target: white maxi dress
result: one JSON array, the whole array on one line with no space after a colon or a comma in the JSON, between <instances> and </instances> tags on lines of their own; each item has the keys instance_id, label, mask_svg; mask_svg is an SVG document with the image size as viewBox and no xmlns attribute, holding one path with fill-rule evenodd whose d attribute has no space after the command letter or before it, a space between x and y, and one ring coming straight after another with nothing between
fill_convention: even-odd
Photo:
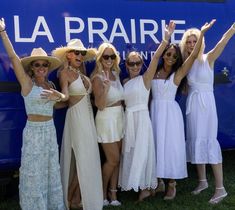
<instances>
[{"instance_id":1,"label":"white maxi dress","mask_svg":"<svg viewBox=\"0 0 235 210\"><path fill-rule=\"evenodd\" d=\"M69 85L69 95L84 95L84 97L76 104L68 108L66 116L61 149L61 169L62 183L65 203L68 209L68 203L67 199L68 195L68 190L71 174L73 174L76 166L81 193L83 208L83 210L101 210L103 206L103 192L102 188L101 165L96 131L92 109L89 94L91 90L91 82L88 92L85 88L79 75L79 78ZM72 158L72 151L73 151L75 158ZM85 78L89 81L89 78Z\"/></svg>"},{"instance_id":2,"label":"white maxi dress","mask_svg":"<svg viewBox=\"0 0 235 210\"><path fill-rule=\"evenodd\" d=\"M181 110L178 104L175 100L176 93L178 87L174 83L174 72L168 80L162 79L154 79L152 82L152 90L151 113L151 117L153 128L154 137L155 143L157 168L156 167L157 177L161 178L176 179L181 179L187 177L186 152L184 126L183 118Z\"/></svg>"},{"instance_id":3,"label":"white maxi dress","mask_svg":"<svg viewBox=\"0 0 235 210\"><path fill-rule=\"evenodd\" d=\"M196 60L193 65L187 77L189 86L189 94L187 98L186 110L187 134L186 144L187 148L187 161L196 164L217 164L222 162L221 149L217 139L218 121L215 100L213 90L214 76L214 72L209 65L206 55L203 55L203 61Z\"/></svg>"},{"instance_id":4,"label":"white maxi dress","mask_svg":"<svg viewBox=\"0 0 235 210\"><path fill-rule=\"evenodd\" d=\"M153 134L151 122L148 108L149 90L147 90L144 84L142 75L128 81L124 86L124 98L126 106L125 117L126 115L126 129L123 144L119 180L119 185L121 189L126 191L132 189L137 192L141 189L151 188L154 189L157 187L155 152Z\"/></svg>"}]
</instances>

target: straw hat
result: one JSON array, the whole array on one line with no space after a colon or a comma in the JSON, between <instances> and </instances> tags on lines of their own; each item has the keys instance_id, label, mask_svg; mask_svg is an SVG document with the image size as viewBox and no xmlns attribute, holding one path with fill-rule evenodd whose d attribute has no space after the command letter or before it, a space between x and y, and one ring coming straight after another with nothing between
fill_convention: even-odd
<instances>
[{"instance_id":1,"label":"straw hat","mask_svg":"<svg viewBox=\"0 0 235 210\"><path fill-rule=\"evenodd\" d=\"M80 39L71 39L67 44L67 46L63 47L64 46L55 49L55 50L52 51L52 55L64 61L66 60L66 52L70 51L71 50L87 51L86 55L84 57L84 61L91 60L95 58L96 54L96 49L94 48L85 48L83 44Z\"/></svg>"},{"instance_id":2,"label":"straw hat","mask_svg":"<svg viewBox=\"0 0 235 210\"><path fill-rule=\"evenodd\" d=\"M46 52L41 48L34 48L32 51L30 56L22 58L21 61L21 62L23 66L26 71L30 71L31 70L30 66L31 62L38 60L46 60L50 63L49 70L50 71L54 70L59 67L62 63L61 62L58 58L52 56L48 56Z\"/></svg>"}]
</instances>

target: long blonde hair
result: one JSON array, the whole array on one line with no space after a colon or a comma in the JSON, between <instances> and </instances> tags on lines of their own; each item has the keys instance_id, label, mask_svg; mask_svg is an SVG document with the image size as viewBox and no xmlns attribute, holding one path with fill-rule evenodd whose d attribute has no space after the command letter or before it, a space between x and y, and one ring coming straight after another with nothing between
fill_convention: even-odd
<instances>
[{"instance_id":1,"label":"long blonde hair","mask_svg":"<svg viewBox=\"0 0 235 210\"><path fill-rule=\"evenodd\" d=\"M201 31L199 29L195 28L191 28L187 30L186 30L184 34L183 35L183 36L179 45L180 47L183 59L185 61L189 55L188 54L187 50L186 49L186 45L187 39L191 36L195 36L198 41ZM202 60L202 56L204 52L205 48L205 41L204 36L203 38L200 50L199 51L197 58L200 60Z\"/></svg>"},{"instance_id":2,"label":"long blonde hair","mask_svg":"<svg viewBox=\"0 0 235 210\"><path fill-rule=\"evenodd\" d=\"M101 74L103 70L103 66L101 62L102 56L105 50L108 48L112 49L114 53L116 56L112 69L113 70L118 74L120 73L120 69L119 65L120 61L120 57L116 49L112 44L108 43L102 43L99 47L97 52L96 59L96 65L94 71L92 73L91 77L93 77L96 73Z\"/></svg>"}]
</instances>

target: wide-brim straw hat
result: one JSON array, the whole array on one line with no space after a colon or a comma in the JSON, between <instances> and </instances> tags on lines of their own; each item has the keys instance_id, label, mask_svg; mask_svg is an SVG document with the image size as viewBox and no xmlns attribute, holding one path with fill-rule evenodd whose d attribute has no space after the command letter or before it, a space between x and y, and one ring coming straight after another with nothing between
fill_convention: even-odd
<instances>
[{"instance_id":1,"label":"wide-brim straw hat","mask_svg":"<svg viewBox=\"0 0 235 210\"><path fill-rule=\"evenodd\" d=\"M48 68L49 71L52 71L56 69L63 64L62 63L57 57L52 56L48 56L46 52L41 48L34 48L32 51L30 56L22 58L21 61L21 62L23 66L26 71L30 71L31 69L31 64L33 61L40 60L47 60L50 64Z\"/></svg>"},{"instance_id":2,"label":"wide-brim straw hat","mask_svg":"<svg viewBox=\"0 0 235 210\"><path fill-rule=\"evenodd\" d=\"M96 55L96 51L98 51L94 48L85 48L81 40L79 39L72 39L66 44L68 45L63 47L59 47L52 51L52 55L58 58L63 61L66 61L66 52L68 52L72 50L84 51L88 51L87 52L85 56L83 56L83 60L86 61L94 59Z\"/></svg>"}]
</instances>

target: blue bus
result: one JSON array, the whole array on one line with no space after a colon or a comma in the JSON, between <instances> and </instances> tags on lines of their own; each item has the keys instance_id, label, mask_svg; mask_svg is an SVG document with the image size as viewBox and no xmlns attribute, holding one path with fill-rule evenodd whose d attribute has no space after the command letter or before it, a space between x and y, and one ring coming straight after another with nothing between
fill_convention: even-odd
<instances>
[{"instance_id":1,"label":"blue bus","mask_svg":"<svg viewBox=\"0 0 235 210\"><path fill-rule=\"evenodd\" d=\"M33 47L42 47L49 53L55 48L65 44L71 39L76 38L80 38L86 47L97 47L103 42L111 42L116 46L122 58L125 58L126 53L132 49L140 51L147 64L160 41L161 41L164 27L170 20L174 20L176 24L176 28L170 42L179 43L183 33L187 28L196 27L200 28L205 22L215 18L217 20L213 28L206 33L206 52L214 47L220 39L222 35L231 25L235 20L235 0L133 0L42 0L38 1L18 0L1 0L0 17L4 17L7 27L6 29L16 51L19 56L22 57L29 55ZM16 170L19 168L22 142L22 131L25 124L26 118L23 101L20 92L20 88L13 71L12 66L3 47L2 42L0 42L0 173L5 170ZM219 126L218 139L223 149L228 149L235 148L235 37L233 37L218 60L215 62L215 95L217 106L219 121ZM65 110L59 110L55 112L55 123L57 128L59 141L60 141L63 128ZM184 110L184 97L178 98ZM89 64L87 67L88 71L92 71L93 65ZM56 80L55 74L50 77ZM125 70L123 69L123 75L125 75ZM121 66L124 67L122 60Z\"/></svg>"}]
</instances>

